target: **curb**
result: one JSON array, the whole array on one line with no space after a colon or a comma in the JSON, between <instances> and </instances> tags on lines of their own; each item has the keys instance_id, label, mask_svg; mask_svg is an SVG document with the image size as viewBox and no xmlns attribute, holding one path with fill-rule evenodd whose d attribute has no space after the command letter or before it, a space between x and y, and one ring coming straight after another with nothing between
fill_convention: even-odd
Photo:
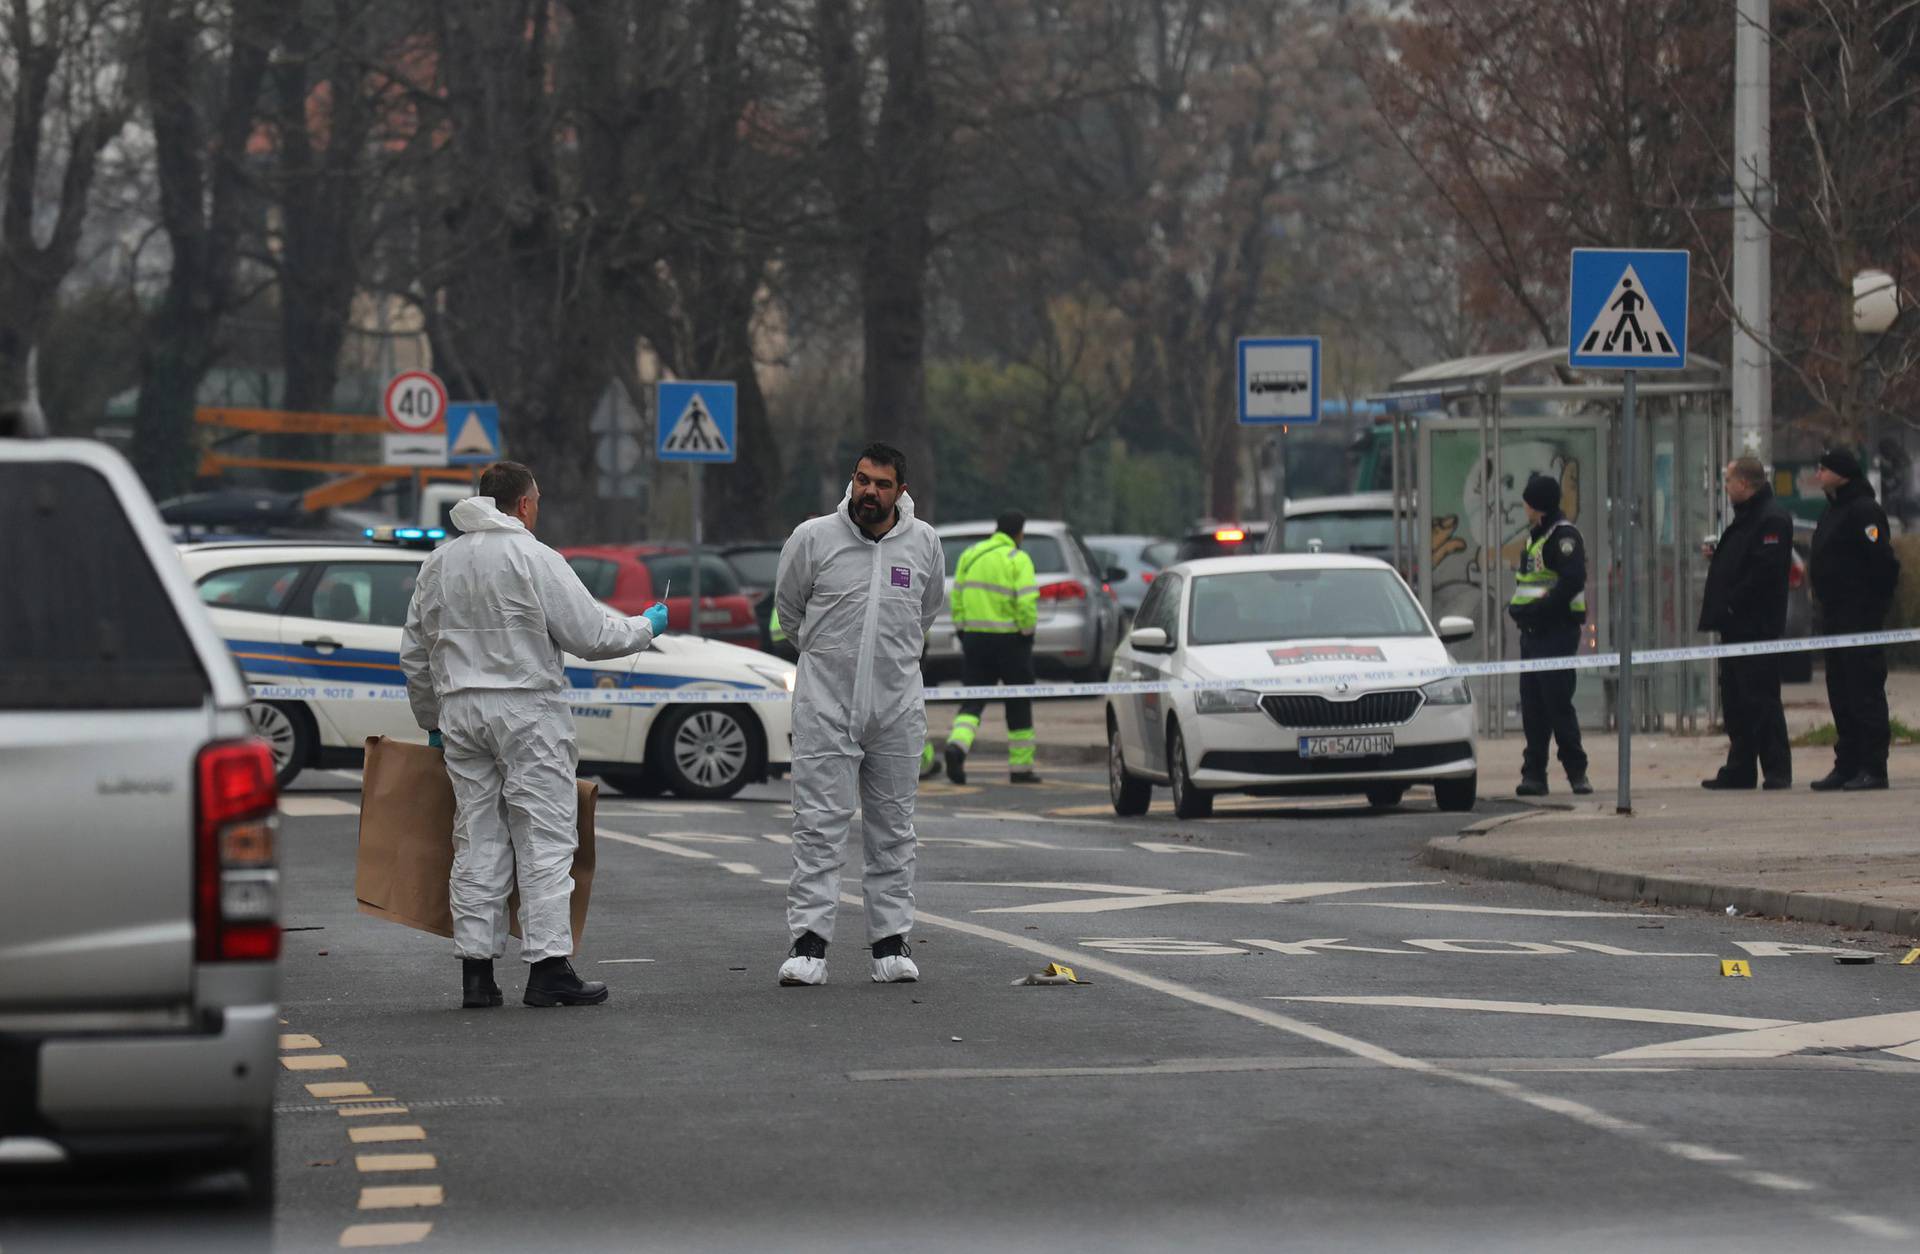
<instances>
[{"instance_id":1,"label":"curb","mask_svg":"<svg viewBox=\"0 0 1920 1254\"><path fill-rule=\"evenodd\" d=\"M1531 815L1525 812L1474 824L1457 836L1430 839L1420 857L1429 866L1493 880L1535 884L1608 900L1717 911L1733 906L1738 912L1920 938L1920 908L1896 906L1828 894L1798 892L1672 876L1645 875L1578 864L1476 852L1463 847L1464 839Z\"/></svg>"}]
</instances>

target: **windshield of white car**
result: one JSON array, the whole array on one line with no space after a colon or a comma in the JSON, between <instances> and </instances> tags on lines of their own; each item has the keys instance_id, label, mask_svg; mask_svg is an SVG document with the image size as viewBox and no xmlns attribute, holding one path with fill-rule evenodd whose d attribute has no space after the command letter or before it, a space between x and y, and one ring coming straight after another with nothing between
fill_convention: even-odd
<instances>
[{"instance_id":1,"label":"windshield of white car","mask_svg":"<svg viewBox=\"0 0 1920 1254\"><path fill-rule=\"evenodd\" d=\"M1323 512L1287 519L1284 543L1286 553L1310 552L1310 542L1318 541L1320 551L1375 554L1389 551L1393 544L1393 516L1388 510Z\"/></svg>"},{"instance_id":2,"label":"windshield of white car","mask_svg":"<svg viewBox=\"0 0 1920 1254\"><path fill-rule=\"evenodd\" d=\"M1195 646L1307 639L1413 637L1429 634L1416 603L1392 573L1383 569L1317 568L1264 570L1204 575L1194 579L1189 604L1188 642Z\"/></svg>"}]
</instances>

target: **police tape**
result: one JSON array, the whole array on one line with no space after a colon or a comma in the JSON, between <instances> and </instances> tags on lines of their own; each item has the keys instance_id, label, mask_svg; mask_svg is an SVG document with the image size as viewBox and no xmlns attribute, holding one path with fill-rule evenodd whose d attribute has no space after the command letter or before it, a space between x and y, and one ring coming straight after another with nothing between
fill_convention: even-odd
<instances>
[{"instance_id":1,"label":"police tape","mask_svg":"<svg viewBox=\"0 0 1920 1254\"><path fill-rule=\"evenodd\" d=\"M1206 680L1148 680L926 688L925 699L931 702L1148 695L1233 689L1262 691L1349 685L1376 690L1383 684L1423 684L1449 678L1465 679L1564 670L1614 669L1621 663L1617 651L1559 657L1499 661L1438 663L1424 666L1372 665L1346 670ZM1654 666L1685 662L1920 642L1920 630L1906 629L1759 642L1637 650L1632 659L1635 666ZM559 690L554 695L572 706L774 703L793 699L787 688L736 688L690 685L676 688L614 687ZM344 700L406 702L405 685L324 684L254 684L249 685L253 699L264 701ZM1352 661L1353 646L1331 646L1329 661ZM1313 661L1310 655L1291 664Z\"/></svg>"}]
</instances>

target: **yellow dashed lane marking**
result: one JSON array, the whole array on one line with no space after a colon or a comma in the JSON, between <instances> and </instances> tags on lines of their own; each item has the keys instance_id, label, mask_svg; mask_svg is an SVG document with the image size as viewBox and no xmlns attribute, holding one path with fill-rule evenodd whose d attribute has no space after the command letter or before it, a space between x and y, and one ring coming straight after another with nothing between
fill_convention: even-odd
<instances>
[{"instance_id":1,"label":"yellow dashed lane marking","mask_svg":"<svg viewBox=\"0 0 1920 1254\"><path fill-rule=\"evenodd\" d=\"M389 1142L418 1141L426 1139L425 1129L418 1125L381 1125L377 1126L356 1126L349 1129L350 1140L356 1144Z\"/></svg>"},{"instance_id":2,"label":"yellow dashed lane marking","mask_svg":"<svg viewBox=\"0 0 1920 1254\"><path fill-rule=\"evenodd\" d=\"M402 1104L384 1104L378 1105L352 1104L337 1106L338 1114L344 1117L403 1115L409 1113L409 1108Z\"/></svg>"},{"instance_id":3,"label":"yellow dashed lane marking","mask_svg":"<svg viewBox=\"0 0 1920 1254\"><path fill-rule=\"evenodd\" d=\"M286 1069L293 1071L344 1069L348 1066L347 1060L342 1056L334 1054L322 1055L299 1055L284 1057L280 1060Z\"/></svg>"},{"instance_id":4,"label":"yellow dashed lane marking","mask_svg":"<svg viewBox=\"0 0 1920 1254\"><path fill-rule=\"evenodd\" d=\"M343 1248L361 1248L415 1244L425 1239L432 1229L432 1223L413 1223L359 1224L348 1227L342 1233L338 1244Z\"/></svg>"},{"instance_id":5,"label":"yellow dashed lane marking","mask_svg":"<svg viewBox=\"0 0 1920 1254\"><path fill-rule=\"evenodd\" d=\"M361 1188L359 1203L360 1210L409 1208L441 1206L444 1201L444 1191L441 1185L422 1186L370 1186Z\"/></svg>"},{"instance_id":6,"label":"yellow dashed lane marking","mask_svg":"<svg viewBox=\"0 0 1920 1254\"><path fill-rule=\"evenodd\" d=\"M430 1153L414 1153L410 1154L358 1154L355 1159L356 1168L363 1173L432 1170L436 1168L436 1156Z\"/></svg>"},{"instance_id":7,"label":"yellow dashed lane marking","mask_svg":"<svg viewBox=\"0 0 1920 1254\"><path fill-rule=\"evenodd\" d=\"M309 1094L315 1098L330 1099L357 1097L365 1099L371 1096L371 1090L365 1082L357 1081L312 1082L305 1086Z\"/></svg>"},{"instance_id":8,"label":"yellow dashed lane marking","mask_svg":"<svg viewBox=\"0 0 1920 1254\"><path fill-rule=\"evenodd\" d=\"M279 1048L283 1050L299 1050L316 1049L320 1047L320 1043L317 1038L307 1034L280 1034L279 1039Z\"/></svg>"}]
</instances>

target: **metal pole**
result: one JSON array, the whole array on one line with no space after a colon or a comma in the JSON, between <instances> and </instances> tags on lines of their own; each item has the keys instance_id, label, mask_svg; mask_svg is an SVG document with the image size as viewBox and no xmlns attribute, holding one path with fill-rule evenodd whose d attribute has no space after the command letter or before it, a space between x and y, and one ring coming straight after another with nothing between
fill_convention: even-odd
<instances>
[{"instance_id":1,"label":"metal pole","mask_svg":"<svg viewBox=\"0 0 1920 1254\"><path fill-rule=\"evenodd\" d=\"M1618 728L1618 761L1617 814L1631 814L1631 738L1633 725L1632 650L1634 625L1635 545L1634 525L1637 512L1638 476L1637 472L1635 395L1637 371L1625 370L1622 407L1622 453L1623 461L1620 524L1621 550L1619 670L1617 712Z\"/></svg>"},{"instance_id":2,"label":"metal pole","mask_svg":"<svg viewBox=\"0 0 1920 1254\"><path fill-rule=\"evenodd\" d=\"M1736 316L1732 330L1732 387L1735 424L1734 455L1750 450L1764 463L1771 464L1771 357L1765 340L1771 336L1770 241L1771 191L1769 113L1770 79L1770 0L1738 0L1736 15L1733 237L1733 300Z\"/></svg>"},{"instance_id":3,"label":"metal pole","mask_svg":"<svg viewBox=\"0 0 1920 1254\"><path fill-rule=\"evenodd\" d=\"M691 537L692 570L691 575L691 605L689 617L689 633L697 638L701 635L702 587L701 577L703 525L702 476L703 466L697 462L691 464L691 498L692 506Z\"/></svg>"}]
</instances>

